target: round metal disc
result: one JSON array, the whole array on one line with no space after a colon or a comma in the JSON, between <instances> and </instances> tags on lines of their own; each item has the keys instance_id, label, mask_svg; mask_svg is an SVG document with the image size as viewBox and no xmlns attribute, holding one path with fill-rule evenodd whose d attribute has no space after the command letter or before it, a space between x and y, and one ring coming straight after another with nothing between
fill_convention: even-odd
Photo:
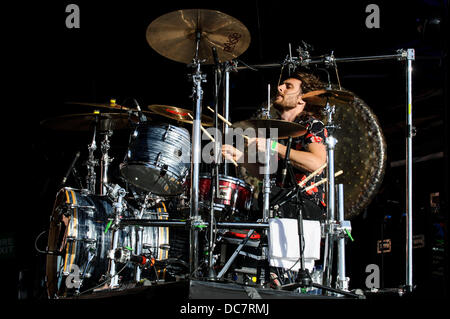
<instances>
[{"instance_id":1,"label":"round metal disc","mask_svg":"<svg viewBox=\"0 0 450 319\"><path fill-rule=\"evenodd\" d=\"M214 60L212 54L212 47L216 48L218 56L220 62L229 61L239 56L246 51L250 43L250 34L247 28L238 20L228 15L218 11L202 9L189 9L185 10L180 10L168 13L157 18L147 27L146 38L151 47L157 52L163 56L175 61L188 64L192 62L196 51L196 39L197 31L200 36L198 57L203 64L214 64Z\"/></svg>"},{"instance_id":2,"label":"round metal disc","mask_svg":"<svg viewBox=\"0 0 450 319\"><path fill-rule=\"evenodd\" d=\"M161 115L167 118L173 119L180 122L192 124L194 116L193 112L189 110L177 107L166 105L149 105L148 108L151 112ZM214 125L214 121L211 117L201 114L201 125L209 127Z\"/></svg>"},{"instance_id":3,"label":"round metal disc","mask_svg":"<svg viewBox=\"0 0 450 319\"><path fill-rule=\"evenodd\" d=\"M343 174L337 178L336 183L344 184L344 202L345 218L350 219L358 215L364 208L368 206L378 191L385 173L386 163L386 142L378 120L376 116L363 100L350 92L355 98L344 106L336 106L333 121L341 128L336 130L333 134L338 141L335 147L335 171L343 170Z\"/></svg>"}]
</instances>

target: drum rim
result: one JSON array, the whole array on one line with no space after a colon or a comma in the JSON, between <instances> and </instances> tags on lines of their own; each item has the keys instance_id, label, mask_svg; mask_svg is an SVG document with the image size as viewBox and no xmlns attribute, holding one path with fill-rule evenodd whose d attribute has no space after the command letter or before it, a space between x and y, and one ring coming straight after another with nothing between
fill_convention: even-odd
<instances>
[{"instance_id":1,"label":"drum rim","mask_svg":"<svg viewBox=\"0 0 450 319\"><path fill-rule=\"evenodd\" d=\"M236 177L231 176L222 174L219 174L219 180L223 180L231 182L238 181L238 183L234 183L242 187L250 189L251 192L253 192L253 186L249 184L243 180ZM211 178L211 174L209 173L202 173L204 174L200 174L199 176L200 180L202 178L209 179Z\"/></svg>"},{"instance_id":2,"label":"drum rim","mask_svg":"<svg viewBox=\"0 0 450 319\"><path fill-rule=\"evenodd\" d=\"M186 170L185 177L179 176L174 173L169 169L168 169L166 174L168 174L172 177L175 177L176 182L169 183L172 185L176 185L176 190L173 192L156 192L140 185L138 185L132 181L132 179L128 177L123 173L123 169L127 168L131 163L135 164L137 166L143 166L151 168L159 167L155 165L147 162L141 162L135 161L137 162L132 162L122 163L119 165L119 169L122 176L127 182L133 185L146 191L150 192L155 195L162 196L176 196L180 195L183 191L183 186L189 171L190 170ZM173 188L175 187L170 187Z\"/></svg>"}]
</instances>

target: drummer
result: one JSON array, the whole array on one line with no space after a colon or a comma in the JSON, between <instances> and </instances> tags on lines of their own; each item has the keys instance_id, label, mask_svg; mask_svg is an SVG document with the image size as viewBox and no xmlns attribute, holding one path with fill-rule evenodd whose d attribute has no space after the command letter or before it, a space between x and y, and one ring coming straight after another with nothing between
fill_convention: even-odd
<instances>
[{"instance_id":1,"label":"drummer","mask_svg":"<svg viewBox=\"0 0 450 319\"><path fill-rule=\"evenodd\" d=\"M327 162L327 154L325 142L327 132L323 122L323 113L320 107L306 104L302 97L307 92L323 89L325 85L315 75L297 71L281 82L277 89L277 93L273 101L273 107L270 107L270 118L298 123L306 127L306 133L299 137L293 138L289 158L298 184L300 182ZM302 197L304 206L303 213L303 219L318 220L324 219L326 215L325 192L325 183L308 190ZM271 150L277 155L279 160L276 179L277 183L271 188L270 203L283 196L287 189L280 186L281 178L281 171L284 166L287 140L278 140L271 142ZM249 147L243 152L228 144L223 144L222 153L226 159L232 159L243 165L247 173L255 177L262 178L259 174L258 164L247 163L242 157L249 158L245 155ZM292 200L282 205L276 213L279 218L297 218L296 202ZM248 139L248 146L255 142L258 152L264 152L266 144L265 138L256 137ZM323 168L319 173L308 181L304 186L305 188L316 183L326 177ZM255 117L260 119L263 114L263 108L256 113Z\"/></svg>"}]
</instances>

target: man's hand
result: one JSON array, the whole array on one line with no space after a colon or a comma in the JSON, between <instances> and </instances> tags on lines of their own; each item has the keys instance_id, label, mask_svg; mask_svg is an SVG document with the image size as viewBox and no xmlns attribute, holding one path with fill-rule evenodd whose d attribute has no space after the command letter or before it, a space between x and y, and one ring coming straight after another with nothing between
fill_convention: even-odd
<instances>
[{"instance_id":1,"label":"man's hand","mask_svg":"<svg viewBox=\"0 0 450 319\"><path fill-rule=\"evenodd\" d=\"M240 151L232 146L227 144L223 144L222 147L222 154L226 160L227 159L231 161L232 160L234 160L236 162L237 162L241 159L244 154Z\"/></svg>"},{"instance_id":2,"label":"man's hand","mask_svg":"<svg viewBox=\"0 0 450 319\"><path fill-rule=\"evenodd\" d=\"M267 138L249 138L248 141L249 149L251 149L250 146L256 145L256 151L263 153L265 153L266 149Z\"/></svg>"}]
</instances>

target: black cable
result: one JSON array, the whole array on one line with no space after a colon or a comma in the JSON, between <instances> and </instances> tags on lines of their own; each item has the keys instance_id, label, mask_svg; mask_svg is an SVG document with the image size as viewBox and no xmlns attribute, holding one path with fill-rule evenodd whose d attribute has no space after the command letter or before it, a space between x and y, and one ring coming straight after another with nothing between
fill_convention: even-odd
<instances>
[{"instance_id":1,"label":"black cable","mask_svg":"<svg viewBox=\"0 0 450 319\"><path fill-rule=\"evenodd\" d=\"M36 251L43 254L47 254L48 252L49 251L44 251L39 249L37 246L37 242L42 235L47 232L49 231L46 230L42 232L36 237L36 238L34 243Z\"/></svg>"}]
</instances>

